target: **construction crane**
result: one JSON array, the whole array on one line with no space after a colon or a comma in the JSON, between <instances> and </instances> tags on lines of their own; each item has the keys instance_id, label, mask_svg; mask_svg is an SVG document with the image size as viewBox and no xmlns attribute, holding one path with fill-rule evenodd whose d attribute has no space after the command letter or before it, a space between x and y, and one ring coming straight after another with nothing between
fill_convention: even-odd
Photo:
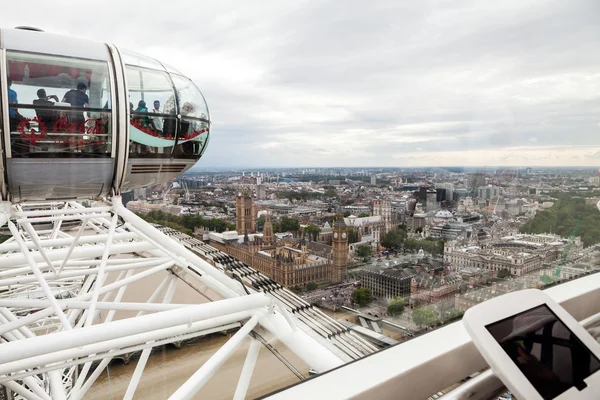
<instances>
[{"instance_id":1,"label":"construction crane","mask_svg":"<svg viewBox=\"0 0 600 400\"><path fill-rule=\"evenodd\" d=\"M163 194L163 202L166 206L167 202L167 196L172 189L176 189L180 188L180 187L179 183L175 182L171 182L166 184L166 188Z\"/></svg>"},{"instance_id":2,"label":"construction crane","mask_svg":"<svg viewBox=\"0 0 600 400\"><path fill-rule=\"evenodd\" d=\"M569 253L579 229L582 221L580 219L576 224L576 225L568 239L568 241L564 248L560 263L558 265L553 277L545 275L543 277L543 281L546 285L553 282L557 281L560 277L561 272L563 267L566 263Z\"/></svg>"},{"instance_id":3,"label":"construction crane","mask_svg":"<svg viewBox=\"0 0 600 400\"><path fill-rule=\"evenodd\" d=\"M190 194L188 186L186 182L184 181L182 181L182 186L184 190L185 194L184 197L186 202L189 202L190 200Z\"/></svg>"},{"instance_id":4,"label":"construction crane","mask_svg":"<svg viewBox=\"0 0 600 400\"><path fill-rule=\"evenodd\" d=\"M492 214L494 215L496 214L496 210L500 199L500 194L498 194L497 198Z\"/></svg>"},{"instance_id":5,"label":"construction crane","mask_svg":"<svg viewBox=\"0 0 600 400\"><path fill-rule=\"evenodd\" d=\"M557 280L560 276L560 275L562 268L565 264L567 260L569 253L571 247L573 243L582 221L580 220L579 220L576 225L570 236L563 252L562 258L555 272L554 276Z\"/></svg>"}]
</instances>

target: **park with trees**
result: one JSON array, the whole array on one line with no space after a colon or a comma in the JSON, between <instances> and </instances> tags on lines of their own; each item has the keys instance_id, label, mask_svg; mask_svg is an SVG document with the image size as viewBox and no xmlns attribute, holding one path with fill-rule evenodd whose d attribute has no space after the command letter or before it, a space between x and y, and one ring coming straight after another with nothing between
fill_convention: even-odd
<instances>
[{"instance_id":1,"label":"park with trees","mask_svg":"<svg viewBox=\"0 0 600 400\"><path fill-rule=\"evenodd\" d=\"M398 249L402 248L406 251L417 251L420 249L435 256L443 255L444 244L444 240L437 240L433 238L417 239L408 237L405 226L401 225L395 230L386 233L380 243L384 247L388 249Z\"/></svg>"},{"instance_id":2,"label":"park with trees","mask_svg":"<svg viewBox=\"0 0 600 400\"><path fill-rule=\"evenodd\" d=\"M585 247L600 243L600 214L595 205L586 205L584 197L576 197L571 194L565 193L552 193L551 196L557 198L552 207L548 210L537 212L535 216L521 227L521 232L533 234L546 233L554 233L566 238L573 234L580 236Z\"/></svg>"},{"instance_id":3,"label":"park with trees","mask_svg":"<svg viewBox=\"0 0 600 400\"><path fill-rule=\"evenodd\" d=\"M221 232L228 230L235 230L236 226L233 224L223 220L215 218L207 219L200 216L194 216L188 215L182 216L178 216L163 212L159 210L154 210L146 214L137 214L143 219L150 223L160 224L171 228L192 236L194 228L199 227L203 227L212 231Z\"/></svg>"}]
</instances>

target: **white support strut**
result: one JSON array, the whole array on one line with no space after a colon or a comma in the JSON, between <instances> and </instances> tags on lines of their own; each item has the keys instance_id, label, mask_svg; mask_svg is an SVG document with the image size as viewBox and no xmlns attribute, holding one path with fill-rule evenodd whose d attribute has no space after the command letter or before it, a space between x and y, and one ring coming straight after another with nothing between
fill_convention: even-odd
<instances>
[{"instance_id":1,"label":"white support strut","mask_svg":"<svg viewBox=\"0 0 600 400\"><path fill-rule=\"evenodd\" d=\"M246 397L260 348L265 342L254 339L250 332L272 335L271 343L282 343L307 364L321 372L341 365L344 361L319 340L298 326L299 318L288 309L290 291L279 297L259 292L227 274L221 264L212 265L179 242L180 234L166 234L123 207L119 196L114 196L89 208L75 201L4 204L0 212L0 225L7 225L12 237L0 245L0 383L11 393L27 399L85 399L113 359L140 352L135 369L121 396L126 399L134 398L151 358L151 348L228 330L238 331L173 394L173 398L191 398L200 390L248 336L251 342L235 391L235 399ZM191 304L176 301L177 286L182 280L207 303ZM287 368L294 368L288 361L279 358ZM322 330L327 324L315 323Z\"/></svg>"},{"instance_id":2,"label":"white support strut","mask_svg":"<svg viewBox=\"0 0 600 400\"><path fill-rule=\"evenodd\" d=\"M239 381L234 394L234 400L244 400L246 396L251 379L256 363L259 354L261 343L257 340L250 338L251 342L242 370Z\"/></svg>"}]
</instances>

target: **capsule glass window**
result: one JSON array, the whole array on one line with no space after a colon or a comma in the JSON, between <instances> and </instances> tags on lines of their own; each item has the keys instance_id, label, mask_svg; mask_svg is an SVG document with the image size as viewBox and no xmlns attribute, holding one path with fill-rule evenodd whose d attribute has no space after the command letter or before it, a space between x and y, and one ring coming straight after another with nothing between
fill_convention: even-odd
<instances>
[{"instance_id":1,"label":"capsule glass window","mask_svg":"<svg viewBox=\"0 0 600 400\"><path fill-rule=\"evenodd\" d=\"M107 62L24 52L7 51L7 69L9 108L9 122L11 142L11 157L110 157L112 137L109 70Z\"/></svg>"},{"instance_id":2,"label":"capsule glass window","mask_svg":"<svg viewBox=\"0 0 600 400\"><path fill-rule=\"evenodd\" d=\"M126 65L127 83L131 114L130 121L130 156L137 157L148 157L152 158L171 157L177 133L177 120L175 93L172 82L167 72Z\"/></svg>"},{"instance_id":3,"label":"capsule glass window","mask_svg":"<svg viewBox=\"0 0 600 400\"><path fill-rule=\"evenodd\" d=\"M207 106L203 96L200 91L191 80L182 76L175 74L170 74L177 92L177 99L181 117L180 124L180 128L176 147L173 152L177 157L190 158L196 158L202 154L208 142L209 134L209 114Z\"/></svg>"}]
</instances>

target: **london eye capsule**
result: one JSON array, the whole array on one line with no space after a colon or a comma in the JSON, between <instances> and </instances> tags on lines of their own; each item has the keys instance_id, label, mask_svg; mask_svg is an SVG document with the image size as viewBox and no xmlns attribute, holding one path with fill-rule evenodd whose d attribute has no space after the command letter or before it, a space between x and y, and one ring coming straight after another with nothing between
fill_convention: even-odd
<instances>
[{"instance_id":1,"label":"london eye capsule","mask_svg":"<svg viewBox=\"0 0 600 400\"><path fill-rule=\"evenodd\" d=\"M171 67L154 59L106 44L27 29L0 29L0 76L1 96L0 129L3 172L0 181L2 199L15 201L65 199L98 198L168 181L193 166L207 148L210 130L210 116L204 97L192 81Z\"/></svg>"}]
</instances>

